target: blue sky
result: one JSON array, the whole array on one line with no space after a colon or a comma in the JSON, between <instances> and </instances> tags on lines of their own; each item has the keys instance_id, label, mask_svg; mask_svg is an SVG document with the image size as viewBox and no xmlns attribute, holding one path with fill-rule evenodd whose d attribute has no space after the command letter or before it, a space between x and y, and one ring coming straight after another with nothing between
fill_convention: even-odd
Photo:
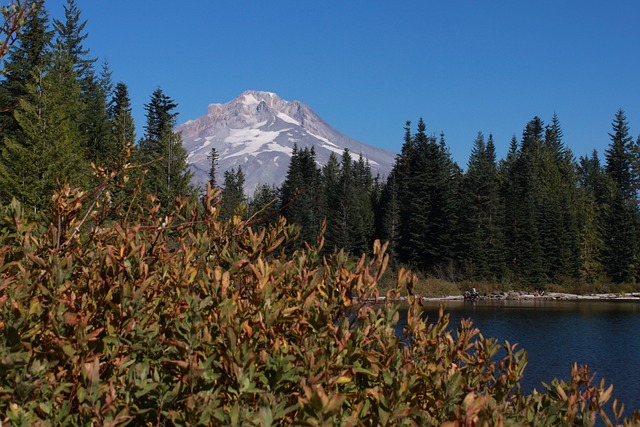
<instances>
[{"instance_id":1,"label":"blue sky","mask_svg":"<svg viewBox=\"0 0 640 427\"><path fill-rule=\"evenodd\" d=\"M493 133L500 158L505 156L512 134L519 138L525 124L536 114L548 123L555 111L564 130L564 141L578 157L597 149L602 156L608 145L612 119L618 108L625 109L634 139L640 132L640 38L637 21L640 16L640 1L550 0L526 1L330 0L311 2L296 0L200 0L196 1L134 0L76 0L89 34L86 44L93 56L110 61L114 80L129 85L139 137L143 132L145 103L158 85L178 103L179 123L202 116L210 103L225 103L248 89L271 91L288 100L299 100L307 104L336 129L363 142L397 152L401 149L404 121L424 118L429 132L444 134L455 160L465 168L476 132ZM46 0L51 16L60 18L65 0Z\"/></svg>"}]
</instances>

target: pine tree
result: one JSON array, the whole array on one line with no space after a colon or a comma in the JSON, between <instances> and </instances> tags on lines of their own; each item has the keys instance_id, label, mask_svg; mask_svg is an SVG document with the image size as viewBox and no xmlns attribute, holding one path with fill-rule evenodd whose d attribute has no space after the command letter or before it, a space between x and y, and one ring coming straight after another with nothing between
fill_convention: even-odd
<instances>
[{"instance_id":1,"label":"pine tree","mask_svg":"<svg viewBox=\"0 0 640 427\"><path fill-rule=\"evenodd\" d=\"M327 228L325 234L325 251L331 251L340 248L340 242L339 215L341 202L339 193L341 174L341 164L336 154L332 152L327 163L323 166L321 175L322 183L322 192L324 195L323 215L327 222Z\"/></svg>"},{"instance_id":2,"label":"pine tree","mask_svg":"<svg viewBox=\"0 0 640 427\"><path fill-rule=\"evenodd\" d=\"M274 223L278 220L278 189L273 185L263 184L259 184L256 188L252 197L248 204L248 213L249 217L253 217L253 221L257 221L255 226L265 226Z\"/></svg>"},{"instance_id":3,"label":"pine tree","mask_svg":"<svg viewBox=\"0 0 640 427\"><path fill-rule=\"evenodd\" d=\"M606 151L606 172L613 180L619 189L623 198L628 202L635 197L635 185L634 178L632 174L634 165L633 146L632 148L633 139L629 132L629 127L624 110L619 109L616 113L612 124L613 132L609 134L611 141L609 148Z\"/></svg>"},{"instance_id":4,"label":"pine tree","mask_svg":"<svg viewBox=\"0 0 640 427\"><path fill-rule=\"evenodd\" d=\"M501 192L503 196L505 224L504 230L507 267L522 280L540 287L546 282L544 255L542 248L538 221L539 217L539 174L542 157L542 149L544 130L544 125L540 117L534 117L525 127L520 147L516 149L517 143L514 137L502 173L503 177Z\"/></svg>"},{"instance_id":5,"label":"pine tree","mask_svg":"<svg viewBox=\"0 0 640 427\"><path fill-rule=\"evenodd\" d=\"M48 206L52 192L56 187L58 182L69 182L73 185L82 186L88 173L83 151L79 143L79 130L73 118L80 89L64 57L57 57L56 62L46 69L34 74L34 81L26 84L26 95L13 113L20 130L19 138L12 134L5 137L0 166L0 188L2 200L7 201L14 197L37 212Z\"/></svg>"},{"instance_id":6,"label":"pine tree","mask_svg":"<svg viewBox=\"0 0 640 427\"><path fill-rule=\"evenodd\" d=\"M191 174L188 169L186 160L187 155L182 143L181 135L174 131L177 104L169 97L164 94L160 87L153 92L150 102L145 105L147 122L145 128L145 134L138 147L138 158L142 163L147 165L149 172L145 179L145 191L158 196L164 209L170 209L177 196L185 196L193 190L190 184Z\"/></svg>"},{"instance_id":7,"label":"pine tree","mask_svg":"<svg viewBox=\"0 0 640 427\"><path fill-rule=\"evenodd\" d=\"M82 107L76 114L75 119L79 124L83 144L86 148L87 155L90 161L100 165L105 165L111 163L118 151L117 145L112 136L108 110L108 100L111 95L112 85L108 66L104 64L101 74L97 75L93 65L98 59L89 57L90 49L83 47L88 35L85 31L87 21L82 20L81 13L76 4L75 0L68 0L64 7L65 13L65 21L54 20L54 28L56 36L54 50L59 55L64 55L72 64L74 73L79 82L81 89L80 100Z\"/></svg>"},{"instance_id":8,"label":"pine tree","mask_svg":"<svg viewBox=\"0 0 640 427\"><path fill-rule=\"evenodd\" d=\"M41 71L50 65L51 59L49 45L53 33L47 29L49 20L47 12L42 2L33 2L34 11L26 20L20 36L4 59L5 71L4 79L0 83L0 106L2 110L0 114L0 129L5 137L11 132L17 132L18 125L12 112L18 105L20 99L24 98L28 94L27 84L38 84L34 82L39 78L37 70ZM13 138L20 140L19 136L14 135Z\"/></svg>"},{"instance_id":9,"label":"pine tree","mask_svg":"<svg viewBox=\"0 0 640 427\"><path fill-rule=\"evenodd\" d=\"M468 260L465 264L471 277L478 279L497 279L501 273L502 255L499 222L500 207L497 170L494 142L491 135L485 144L483 132L478 132L469 160L466 174L464 176L460 192L459 215L460 221L458 231L461 243L459 253L463 259Z\"/></svg>"},{"instance_id":10,"label":"pine tree","mask_svg":"<svg viewBox=\"0 0 640 427\"><path fill-rule=\"evenodd\" d=\"M90 50L82 45L89 35L83 32L88 21L81 21L81 13L76 4L75 0L67 0L65 7L65 21L54 20L54 29L57 35L55 44L56 48L64 52L74 65L74 69L82 81L93 76L93 64L97 61L88 57Z\"/></svg>"},{"instance_id":11,"label":"pine tree","mask_svg":"<svg viewBox=\"0 0 640 427\"><path fill-rule=\"evenodd\" d=\"M133 147L136 138L135 131L135 125L132 113L132 107L127 85L123 81L116 84L112 99L109 105L108 111L109 119L111 123L111 132L116 143L118 151L130 146Z\"/></svg>"},{"instance_id":12,"label":"pine tree","mask_svg":"<svg viewBox=\"0 0 640 427\"><path fill-rule=\"evenodd\" d=\"M595 149L590 157L581 157L579 161L577 189L579 193L580 207L578 221L581 232L580 239L580 269L582 277L591 284L605 275L605 269L603 263L604 244L603 225L605 221L606 202L604 197L608 192L606 188L610 178L606 176Z\"/></svg>"},{"instance_id":13,"label":"pine tree","mask_svg":"<svg viewBox=\"0 0 640 427\"><path fill-rule=\"evenodd\" d=\"M608 199L608 208L604 225L606 238L603 250L604 263L611 278L618 283L631 281L635 278L634 265L637 258L638 245L637 236L638 216L637 201L633 173L634 161L632 144L633 140L629 133L629 127L623 110L618 110L612 123L613 133L609 134L612 142L606 152L606 172L614 184L614 188Z\"/></svg>"},{"instance_id":14,"label":"pine tree","mask_svg":"<svg viewBox=\"0 0 640 427\"><path fill-rule=\"evenodd\" d=\"M405 128L405 143L396 165L400 205L399 253L401 260L424 270L435 272L449 266L453 260L453 246L451 236L453 213L453 196L459 169L451 159L442 135L439 142L436 137L427 135L425 123L421 118L418 123L416 134L411 138L409 129Z\"/></svg>"},{"instance_id":15,"label":"pine tree","mask_svg":"<svg viewBox=\"0 0 640 427\"><path fill-rule=\"evenodd\" d=\"M545 264L545 274L553 280L571 277L575 278L579 277L580 267L580 234L578 220L578 201L576 163L571 152L562 142L563 135L558 117L554 114L551 125L547 126L542 146L542 157L540 167L538 171L539 190L538 203L538 225Z\"/></svg>"},{"instance_id":16,"label":"pine tree","mask_svg":"<svg viewBox=\"0 0 640 427\"><path fill-rule=\"evenodd\" d=\"M224 172L224 186L221 194L222 198L220 212L220 217L223 219L229 219L236 215L244 216L243 209L245 209L246 199L244 191L245 176L240 166L237 170L233 169Z\"/></svg>"},{"instance_id":17,"label":"pine tree","mask_svg":"<svg viewBox=\"0 0 640 427\"><path fill-rule=\"evenodd\" d=\"M105 62L99 77L91 77L86 80L85 87L81 97L84 106L81 116L81 124L88 151L89 159L100 166L109 166L116 158L120 152L122 146L113 135L109 111L109 99L113 91L113 85L111 79L111 72Z\"/></svg>"},{"instance_id":18,"label":"pine tree","mask_svg":"<svg viewBox=\"0 0 640 427\"><path fill-rule=\"evenodd\" d=\"M400 223L401 219L400 212L400 205L397 172L396 168L394 167L388 177L381 193L380 200L380 207L378 210L378 215L380 218L380 223L377 235L384 241L389 242L388 251L392 259L396 259L398 255L398 247L400 236Z\"/></svg>"},{"instance_id":19,"label":"pine tree","mask_svg":"<svg viewBox=\"0 0 640 427\"><path fill-rule=\"evenodd\" d=\"M361 153L357 161L353 163L354 179L356 194L354 207L357 213L357 225L353 247L353 253L357 254L366 253L372 247L375 221L374 214L374 202L375 196L373 193L373 179L370 166Z\"/></svg>"},{"instance_id":20,"label":"pine tree","mask_svg":"<svg viewBox=\"0 0 640 427\"><path fill-rule=\"evenodd\" d=\"M209 184L212 189L216 188L216 178L218 162L219 157L216 148L212 147L210 152L207 157L210 162L210 167L208 177L209 175Z\"/></svg>"},{"instance_id":21,"label":"pine tree","mask_svg":"<svg viewBox=\"0 0 640 427\"><path fill-rule=\"evenodd\" d=\"M321 173L315 162L315 150L306 148L300 150L295 144L287 174L280 190L280 204L283 216L290 222L301 226L301 242L312 242L316 241L323 217L322 210Z\"/></svg>"}]
</instances>

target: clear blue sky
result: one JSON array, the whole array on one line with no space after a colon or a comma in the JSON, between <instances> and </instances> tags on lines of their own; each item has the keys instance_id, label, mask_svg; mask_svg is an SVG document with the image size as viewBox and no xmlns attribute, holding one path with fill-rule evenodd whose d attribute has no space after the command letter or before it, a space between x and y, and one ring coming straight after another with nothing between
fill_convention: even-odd
<instances>
[{"instance_id":1,"label":"clear blue sky","mask_svg":"<svg viewBox=\"0 0 640 427\"><path fill-rule=\"evenodd\" d=\"M248 89L271 91L286 99L304 101L337 130L366 143L398 152L401 148L404 122L424 117L429 132L444 133L455 160L465 168L476 132L493 133L500 158L505 156L512 134L520 138L523 126L536 114L548 124L555 111L564 130L564 140L577 157L597 149L601 155L608 144L612 118L619 107L626 111L634 139L640 132L640 0L580 0L499 1L457 0L445 1L335 0L315 1L285 0L179 1L151 0L77 0L90 35L86 42L93 56L110 61L114 80L129 85L139 135L143 133L145 103L158 85L179 104L179 123L204 115L209 103L225 103ZM65 0L46 0L51 16L61 17Z\"/></svg>"}]
</instances>

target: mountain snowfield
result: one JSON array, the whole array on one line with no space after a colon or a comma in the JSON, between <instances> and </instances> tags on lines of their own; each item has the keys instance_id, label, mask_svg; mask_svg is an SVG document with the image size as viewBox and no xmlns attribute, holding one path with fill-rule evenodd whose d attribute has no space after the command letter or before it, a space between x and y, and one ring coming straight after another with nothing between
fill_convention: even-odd
<instances>
[{"instance_id":1,"label":"mountain snowfield","mask_svg":"<svg viewBox=\"0 0 640 427\"><path fill-rule=\"evenodd\" d=\"M262 183L280 186L286 175L295 143L300 148L315 147L316 159L320 166L326 164L332 152L338 154L338 159L347 147L355 160L361 154L368 160L374 176L378 173L383 179L389 174L395 159L394 153L364 144L341 133L326 123L308 106L298 101L285 101L272 92L245 91L237 98L224 104L210 104L204 116L187 122L177 127L183 138L183 144L188 154L188 163L194 174L194 183L202 187L207 183L210 166L209 154L214 146L219 156L216 181L223 185L225 171L241 166L246 178L245 193L251 197L257 185Z\"/></svg>"}]
</instances>

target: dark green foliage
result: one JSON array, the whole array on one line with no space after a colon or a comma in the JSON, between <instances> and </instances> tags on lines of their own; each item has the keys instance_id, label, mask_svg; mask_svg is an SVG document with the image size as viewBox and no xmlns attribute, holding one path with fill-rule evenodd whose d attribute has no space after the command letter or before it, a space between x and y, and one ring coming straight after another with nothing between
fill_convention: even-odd
<instances>
[{"instance_id":1,"label":"dark green foliage","mask_svg":"<svg viewBox=\"0 0 640 427\"><path fill-rule=\"evenodd\" d=\"M132 114L132 107L127 85L123 81L116 84L111 101L107 110L111 124L111 130L113 137L116 143L118 153L126 147L134 146L135 140L135 126Z\"/></svg>"},{"instance_id":2,"label":"dark green foliage","mask_svg":"<svg viewBox=\"0 0 640 427\"><path fill-rule=\"evenodd\" d=\"M602 252L604 264L608 275L617 283L632 281L635 277L639 246L638 240L638 227L640 219L640 215L638 211L637 184L639 177L634 175L637 165L636 150L633 145L633 139L629 134L629 128L624 111L620 109L616 114L612 124L613 133L609 134L611 143L606 153L606 172L614 187L603 197L607 206L603 216L604 222L604 246Z\"/></svg>"},{"instance_id":3,"label":"dark green foliage","mask_svg":"<svg viewBox=\"0 0 640 427\"><path fill-rule=\"evenodd\" d=\"M280 206L282 206L282 215L290 222L301 226L301 241L311 243L316 241L324 215L323 208L323 195L321 191L321 174L315 160L315 150L306 148L300 150L295 145L293 151L287 174L280 190Z\"/></svg>"},{"instance_id":4,"label":"dark green foliage","mask_svg":"<svg viewBox=\"0 0 640 427\"><path fill-rule=\"evenodd\" d=\"M220 209L220 217L226 221L236 215L243 217L246 210L246 197L244 191L245 176L240 166L237 170L233 169L224 172L224 182L221 194L222 199Z\"/></svg>"},{"instance_id":5,"label":"dark green foliage","mask_svg":"<svg viewBox=\"0 0 640 427\"><path fill-rule=\"evenodd\" d=\"M0 114L0 126L3 135L7 136L11 133L19 132L19 126L16 122L12 112L21 98L27 95L27 84L36 84L37 72L45 69L48 65L50 60L49 52L49 44L53 33L48 28L48 14L41 2L36 2L32 5L35 9L25 22L20 37L10 50L4 61L5 72L4 78L0 83L0 106L3 110ZM15 134L11 137L20 137Z\"/></svg>"},{"instance_id":6,"label":"dark green foliage","mask_svg":"<svg viewBox=\"0 0 640 427\"><path fill-rule=\"evenodd\" d=\"M609 148L606 151L606 172L611 177L621 193L621 195L626 201L635 198L635 190L637 178L632 175L635 162L633 148L633 139L629 132L629 128L626 116L623 110L618 110L612 123L613 133L609 134L611 141Z\"/></svg>"},{"instance_id":7,"label":"dark green foliage","mask_svg":"<svg viewBox=\"0 0 640 427\"><path fill-rule=\"evenodd\" d=\"M484 280L491 280L500 277L502 273L504 260L503 240L501 227L503 214L499 197L499 185L494 142L491 134L486 144L483 135L480 131L475 141L459 193L458 217L459 221L457 229L460 245L458 252L463 260L464 269L469 277Z\"/></svg>"},{"instance_id":8,"label":"dark green foliage","mask_svg":"<svg viewBox=\"0 0 640 427\"><path fill-rule=\"evenodd\" d=\"M208 182L211 188L216 188L217 184L216 183L216 177L218 165L218 160L219 156L215 147L212 147L210 152L207 157L210 161L210 167L208 176L209 178Z\"/></svg>"},{"instance_id":9,"label":"dark green foliage","mask_svg":"<svg viewBox=\"0 0 640 427\"><path fill-rule=\"evenodd\" d=\"M57 183L68 181L78 186L87 180L88 166L84 156L85 151L80 144L79 129L73 115L79 107L78 101L80 89L64 57L56 57L56 61L46 69L41 71L32 82L27 83L26 94L13 112L19 131L5 137L0 159L0 185L1 199L6 202L15 197L32 210L39 211L47 207L51 199L52 191L57 187Z\"/></svg>"},{"instance_id":10,"label":"dark green foliage","mask_svg":"<svg viewBox=\"0 0 640 427\"><path fill-rule=\"evenodd\" d=\"M593 282L604 275L603 254L604 231L603 227L606 209L605 197L608 192L607 188L612 181L605 174L595 150L590 157L581 157L578 166L578 188L581 210L579 214L579 222L581 226L581 267L582 277L589 282Z\"/></svg>"},{"instance_id":11,"label":"dark green foliage","mask_svg":"<svg viewBox=\"0 0 640 427\"><path fill-rule=\"evenodd\" d=\"M256 188L253 196L249 202L247 207L248 213L248 217L251 218L251 222L256 224L258 226L265 226L269 224L273 224L277 222L279 217L278 194L278 189L273 185L263 184L259 184Z\"/></svg>"},{"instance_id":12,"label":"dark green foliage","mask_svg":"<svg viewBox=\"0 0 640 427\"><path fill-rule=\"evenodd\" d=\"M373 232L372 180L370 168L361 155L357 161L353 160L349 151L346 148L342 155L342 163L338 164L336 156L332 156L323 171L324 192L327 203L326 213L327 223L327 243L329 249L341 248L352 254L357 255L365 252L369 246Z\"/></svg>"},{"instance_id":13,"label":"dark green foliage","mask_svg":"<svg viewBox=\"0 0 640 427\"><path fill-rule=\"evenodd\" d=\"M397 160L394 170L400 204L400 228L398 250L401 260L428 272L434 272L448 267L452 261L454 247L451 233L453 222L453 198L457 168L451 158L442 137L439 142L435 136L427 136L425 123L420 119L415 136L410 136L410 123L407 122L405 141L401 154Z\"/></svg>"},{"instance_id":14,"label":"dark green foliage","mask_svg":"<svg viewBox=\"0 0 640 427\"><path fill-rule=\"evenodd\" d=\"M376 237L388 242L388 250L390 255L393 259L397 258L397 249L400 233L400 202L398 196L398 188L397 171L393 169L382 189L376 212L377 225L376 230Z\"/></svg>"},{"instance_id":15,"label":"dark green foliage","mask_svg":"<svg viewBox=\"0 0 640 427\"><path fill-rule=\"evenodd\" d=\"M81 13L76 4L75 0L67 0L65 7L65 21L54 20L54 29L56 34L54 46L60 51L64 53L74 65L74 69L77 74L83 80L90 78L93 74L93 65L97 59L88 58L89 49L84 47L83 42L87 39L88 34L83 32L87 22L81 20Z\"/></svg>"},{"instance_id":16,"label":"dark green foliage","mask_svg":"<svg viewBox=\"0 0 640 427\"><path fill-rule=\"evenodd\" d=\"M138 145L137 160L148 168L148 172L144 180L144 189L147 194L152 194L158 197L165 212L173 205L176 197L190 194L193 190L190 182L191 174L187 167L187 155L182 143L181 135L174 131L177 104L169 97L163 93L162 89L158 88L152 94L150 102L145 105L146 115L145 135Z\"/></svg>"}]
</instances>

